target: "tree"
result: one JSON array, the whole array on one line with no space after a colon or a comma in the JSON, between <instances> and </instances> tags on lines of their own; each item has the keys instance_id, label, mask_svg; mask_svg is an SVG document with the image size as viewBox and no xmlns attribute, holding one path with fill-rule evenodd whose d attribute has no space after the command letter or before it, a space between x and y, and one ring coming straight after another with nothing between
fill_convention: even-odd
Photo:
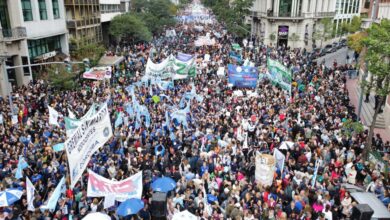
<instances>
[{"instance_id":1,"label":"tree","mask_svg":"<svg viewBox=\"0 0 390 220\"><path fill-rule=\"evenodd\" d=\"M361 16L353 16L353 17L350 23L346 25L346 31L349 33L354 33L360 30L361 28L362 21L360 17Z\"/></svg>"},{"instance_id":2,"label":"tree","mask_svg":"<svg viewBox=\"0 0 390 220\"><path fill-rule=\"evenodd\" d=\"M313 39L317 41L318 40L320 40L320 47L322 48L323 41L327 41L327 40L331 39L332 35L333 26L332 23L332 19L330 18L324 18L323 20L322 18L318 26L317 27L313 36Z\"/></svg>"},{"instance_id":3,"label":"tree","mask_svg":"<svg viewBox=\"0 0 390 220\"><path fill-rule=\"evenodd\" d=\"M155 33L161 32L164 28L164 26L173 26L177 21L173 18L176 14L178 9L171 1L167 0L147 0L149 1L141 0L135 0L133 3L133 11L138 18L143 21L148 28L150 32Z\"/></svg>"},{"instance_id":4,"label":"tree","mask_svg":"<svg viewBox=\"0 0 390 220\"><path fill-rule=\"evenodd\" d=\"M364 125L359 122L354 121L350 119L348 119L343 123L342 134L349 138L353 137L351 136L356 136L364 132Z\"/></svg>"},{"instance_id":5,"label":"tree","mask_svg":"<svg viewBox=\"0 0 390 220\"><path fill-rule=\"evenodd\" d=\"M367 35L367 33L365 32L358 32L348 36L347 41L348 46L358 53L360 54L363 48L363 40Z\"/></svg>"},{"instance_id":6,"label":"tree","mask_svg":"<svg viewBox=\"0 0 390 220\"><path fill-rule=\"evenodd\" d=\"M250 10L253 4L254 0L237 0L233 1L225 0L203 0L202 3L206 6L212 9L213 13L215 14L217 18L220 22L225 24L228 31L239 38L243 38L247 36L249 32L250 28L245 22L245 18L250 14Z\"/></svg>"},{"instance_id":7,"label":"tree","mask_svg":"<svg viewBox=\"0 0 390 220\"><path fill-rule=\"evenodd\" d=\"M292 40L293 44L293 48L295 48L295 42L296 42L300 40L300 36L298 34L294 33L292 33L289 38L291 42Z\"/></svg>"},{"instance_id":8,"label":"tree","mask_svg":"<svg viewBox=\"0 0 390 220\"><path fill-rule=\"evenodd\" d=\"M144 22L136 16L133 14L127 13L115 17L112 19L109 30L111 34L119 39L126 39L136 41L149 41L152 39L152 35L148 28L146 26Z\"/></svg>"},{"instance_id":9,"label":"tree","mask_svg":"<svg viewBox=\"0 0 390 220\"><path fill-rule=\"evenodd\" d=\"M52 65L47 67L46 72L47 70L47 75L43 76L43 80L44 79L53 87L59 90L74 90L78 88L78 82L77 84L78 75L75 70L76 70L76 66L73 66L72 71L68 72L65 67L66 66L59 64L61 65Z\"/></svg>"},{"instance_id":10,"label":"tree","mask_svg":"<svg viewBox=\"0 0 390 220\"><path fill-rule=\"evenodd\" d=\"M80 61L86 58L88 58L90 61L91 66L96 66L99 60L105 52L106 50L103 45L95 43L87 43L82 39L81 39L76 43L79 45L76 50L71 53L72 60L76 60Z\"/></svg>"},{"instance_id":11,"label":"tree","mask_svg":"<svg viewBox=\"0 0 390 220\"><path fill-rule=\"evenodd\" d=\"M367 37L363 40L363 44L366 48L366 52L365 59L368 65L368 69L370 74L370 81L362 84L368 88L372 88L375 93L378 97L377 99L378 103L377 107L374 112L373 119L371 124L367 141L367 145L364 150L364 155L367 159L368 153L372 147L372 141L374 129L378 115L382 105L385 103L386 98L390 93L390 34L390 21L386 19L383 19L380 24L373 23L367 31Z\"/></svg>"}]
</instances>

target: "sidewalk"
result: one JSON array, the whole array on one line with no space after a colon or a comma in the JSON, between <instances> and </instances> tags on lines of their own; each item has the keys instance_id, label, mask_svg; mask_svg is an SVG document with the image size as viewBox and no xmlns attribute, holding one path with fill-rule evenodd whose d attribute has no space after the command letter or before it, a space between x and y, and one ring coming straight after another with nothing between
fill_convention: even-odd
<instances>
[{"instance_id":1,"label":"sidewalk","mask_svg":"<svg viewBox=\"0 0 390 220\"><path fill-rule=\"evenodd\" d=\"M358 85L359 86L358 82L358 78L354 79L348 79L346 85L347 88L349 93L350 103L355 107L355 111L356 113L358 112L359 102L359 98L357 92L356 93ZM388 132L384 129L375 128L374 131L375 134L379 133L381 137L382 137L384 141L390 141L390 133ZM364 124L366 123L363 118L364 117L361 117Z\"/></svg>"}]
</instances>

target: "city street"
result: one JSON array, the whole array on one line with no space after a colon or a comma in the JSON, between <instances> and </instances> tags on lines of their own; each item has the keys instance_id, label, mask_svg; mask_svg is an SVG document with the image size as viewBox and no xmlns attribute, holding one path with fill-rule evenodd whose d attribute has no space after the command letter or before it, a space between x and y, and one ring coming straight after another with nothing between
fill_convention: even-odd
<instances>
[{"instance_id":1,"label":"city street","mask_svg":"<svg viewBox=\"0 0 390 220\"><path fill-rule=\"evenodd\" d=\"M338 65L343 65L348 61L346 60L347 54L349 54L350 60L351 63L353 56L353 51L348 49L348 47L344 47L340 49L333 53L326 54L326 55L317 59L317 62L322 63L324 59L325 61L325 65L328 67L332 67L335 60L337 61Z\"/></svg>"}]
</instances>

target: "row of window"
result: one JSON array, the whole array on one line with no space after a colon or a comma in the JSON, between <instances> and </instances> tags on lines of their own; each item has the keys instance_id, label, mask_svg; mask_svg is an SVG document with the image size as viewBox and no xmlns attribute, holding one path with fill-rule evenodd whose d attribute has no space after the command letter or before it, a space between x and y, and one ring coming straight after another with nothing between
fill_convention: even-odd
<instances>
[{"instance_id":1,"label":"row of window","mask_svg":"<svg viewBox=\"0 0 390 220\"><path fill-rule=\"evenodd\" d=\"M119 12L121 11L120 6L121 5L115 4L102 4L101 3L100 8L101 13L112 13Z\"/></svg>"},{"instance_id":2,"label":"row of window","mask_svg":"<svg viewBox=\"0 0 390 220\"><path fill-rule=\"evenodd\" d=\"M61 45L60 36L55 36L53 37L46 38L35 40L28 40L28 49L30 57L30 58L34 59L36 57L40 55L54 51L60 51L61 49Z\"/></svg>"},{"instance_id":3,"label":"row of window","mask_svg":"<svg viewBox=\"0 0 390 220\"><path fill-rule=\"evenodd\" d=\"M32 9L31 0L21 0L22 8L23 15L24 21L32 21L33 19L33 14ZM47 20L48 18L47 11L46 0L38 0L38 4L40 17L40 20ZM60 18L60 16L59 5L58 0L51 0L52 2L52 8L54 19L56 19Z\"/></svg>"},{"instance_id":4,"label":"row of window","mask_svg":"<svg viewBox=\"0 0 390 220\"><path fill-rule=\"evenodd\" d=\"M361 0L337 0L336 5L336 13L343 14L354 14L359 13L360 1Z\"/></svg>"}]
</instances>

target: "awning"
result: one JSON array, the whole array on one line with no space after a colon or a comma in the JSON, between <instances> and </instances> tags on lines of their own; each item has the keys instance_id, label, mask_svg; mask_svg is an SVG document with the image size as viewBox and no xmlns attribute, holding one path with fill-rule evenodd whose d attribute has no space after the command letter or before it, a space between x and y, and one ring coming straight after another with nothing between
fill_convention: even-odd
<instances>
[{"instance_id":1,"label":"awning","mask_svg":"<svg viewBox=\"0 0 390 220\"><path fill-rule=\"evenodd\" d=\"M123 56L104 56L99 60L98 65L101 66L106 66L117 65L125 59L125 57Z\"/></svg>"}]
</instances>

